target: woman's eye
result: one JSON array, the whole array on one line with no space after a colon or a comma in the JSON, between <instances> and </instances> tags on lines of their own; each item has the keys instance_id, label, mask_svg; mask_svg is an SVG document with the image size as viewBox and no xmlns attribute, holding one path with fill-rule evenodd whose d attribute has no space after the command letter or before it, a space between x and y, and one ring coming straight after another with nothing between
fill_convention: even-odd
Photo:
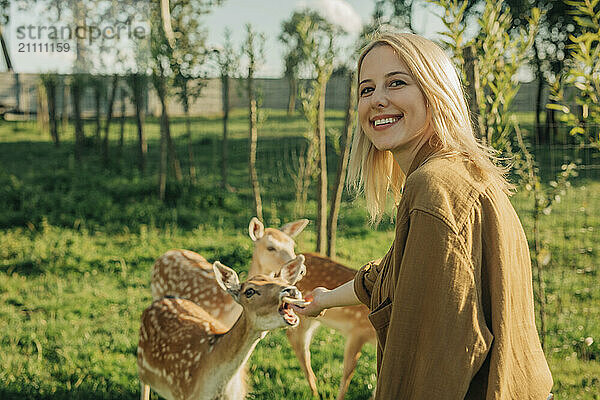
<instances>
[{"instance_id":1,"label":"woman's eye","mask_svg":"<svg viewBox=\"0 0 600 400\"><path fill-rule=\"evenodd\" d=\"M390 83L390 87L396 87L401 86L406 84L406 82L402 80L395 80Z\"/></svg>"},{"instance_id":2,"label":"woman's eye","mask_svg":"<svg viewBox=\"0 0 600 400\"><path fill-rule=\"evenodd\" d=\"M247 289L244 293L247 298L249 298L255 294L257 292L254 289L250 288L248 289Z\"/></svg>"},{"instance_id":3,"label":"woman's eye","mask_svg":"<svg viewBox=\"0 0 600 400\"><path fill-rule=\"evenodd\" d=\"M367 94L368 94L373 91L373 88L370 87L366 87L362 89L361 88L360 95L363 96Z\"/></svg>"}]
</instances>

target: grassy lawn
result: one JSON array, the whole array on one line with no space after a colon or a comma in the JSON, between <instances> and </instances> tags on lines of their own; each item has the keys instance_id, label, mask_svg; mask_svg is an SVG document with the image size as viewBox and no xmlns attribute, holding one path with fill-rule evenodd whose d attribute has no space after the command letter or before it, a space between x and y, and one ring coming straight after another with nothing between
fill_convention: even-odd
<instances>
[{"instance_id":1,"label":"grassy lawn","mask_svg":"<svg viewBox=\"0 0 600 400\"><path fill-rule=\"evenodd\" d=\"M145 174L136 170L136 130L131 120L126 123L123 150L117 148L118 125L112 126L111 165L103 168L99 147L90 143L80 164L74 159L71 128L63 136L63 144L58 149L32 123L0 123L0 399L133 399L139 396L135 359L140 314L150 301L149 279L152 263L160 254L173 247L193 249L212 261L217 259L241 272L246 271L253 248L247 233L253 203L247 175L247 119L243 111L235 110L231 120L229 180L235 192L219 190L221 122L219 118L193 118L193 149L199 178L168 182L166 202L157 200L158 126L156 119L148 118L149 167ZM597 281L600 265L600 177L585 173L578 178L549 215L542 219L542 241L551 258L544 271L547 299L546 352L555 382L554 391L558 399L600 399L600 286ZM270 110L259 132L258 172L262 190L266 226L277 226L294 219L294 187L290 175L307 126L299 115L288 117L280 111ZM251 399L309 399L310 391L283 331L271 332L258 346L250 361ZM393 225L388 217L377 229L368 226L362 201L346 197L341 208L337 246L339 259L354 269L369 260L383 255L393 240ZM324 326L318 330L312 343L313 365L323 399L335 398L343 360L343 337ZM372 345L366 345L346 398L368 399L375 384L375 353ZM512 197L528 236L532 240L531 200L523 190ZM185 172L188 167L184 120L173 120L173 133ZM543 168L557 167L570 154L538 150ZM313 223L298 238L298 251L313 251L315 236ZM327 115L328 128L341 130L343 113L333 112ZM337 158L332 146L329 153L330 181L334 181ZM311 192L304 216L314 221L316 205ZM93 123L86 124L86 135L93 137ZM588 347L585 338L594 338Z\"/></svg>"}]
</instances>

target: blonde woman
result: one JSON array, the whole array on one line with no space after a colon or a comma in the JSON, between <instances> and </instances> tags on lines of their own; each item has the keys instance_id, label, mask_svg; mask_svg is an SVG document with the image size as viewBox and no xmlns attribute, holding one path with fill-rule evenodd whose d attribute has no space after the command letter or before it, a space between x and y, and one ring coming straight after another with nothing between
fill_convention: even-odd
<instances>
[{"instance_id":1,"label":"blonde woman","mask_svg":"<svg viewBox=\"0 0 600 400\"><path fill-rule=\"evenodd\" d=\"M429 40L410 34L384 34L366 47L358 61L358 107L359 125L353 141L349 174L350 182L365 194L368 211L374 221L380 219L390 190L398 203L395 239L389 251L378 265L370 263L360 269L352 281L334 290L315 289L312 303L303 309L296 307L297 313L314 316L327 308L363 303L371 309L369 317L378 334L376 400L492 399L513 400L545 400L551 397L552 378L536 332L528 244L521 224L507 196L511 188L505 177L506 171L496 165L492 151L478 142L474 135L462 87L455 68L442 50Z\"/></svg>"}]
</instances>

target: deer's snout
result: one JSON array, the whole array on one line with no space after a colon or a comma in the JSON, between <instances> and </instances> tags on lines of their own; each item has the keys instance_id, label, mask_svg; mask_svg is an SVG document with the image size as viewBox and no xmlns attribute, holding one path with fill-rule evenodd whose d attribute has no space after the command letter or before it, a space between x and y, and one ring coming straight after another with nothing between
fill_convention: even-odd
<instances>
[{"instance_id":1,"label":"deer's snout","mask_svg":"<svg viewBox=\"0 0 600 400\"><path fill-rule=\"evenodd\" d=\"M291 286L286 288L281 292L281 297L291 297L297 299L301 299L302 297L301 293L295 286Z\"/></svg>"}]
</instances>

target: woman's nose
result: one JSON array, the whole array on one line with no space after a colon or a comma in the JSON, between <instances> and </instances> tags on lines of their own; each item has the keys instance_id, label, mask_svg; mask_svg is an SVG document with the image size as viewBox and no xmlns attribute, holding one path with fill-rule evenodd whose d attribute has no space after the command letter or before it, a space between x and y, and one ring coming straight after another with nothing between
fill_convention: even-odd
<instances>
[{"instance_id":1,"label":"woman's nose","mask_svg":"<svg viewBox=\"0 0 600 400\"><path fill-rule=\"evenodd\" d=\"M388 105L389 101L388 100L387 95L384 90L379 89L375 89L371 97L371 106L373 109L384 108Z\"/></svg>"}]
</instances>

